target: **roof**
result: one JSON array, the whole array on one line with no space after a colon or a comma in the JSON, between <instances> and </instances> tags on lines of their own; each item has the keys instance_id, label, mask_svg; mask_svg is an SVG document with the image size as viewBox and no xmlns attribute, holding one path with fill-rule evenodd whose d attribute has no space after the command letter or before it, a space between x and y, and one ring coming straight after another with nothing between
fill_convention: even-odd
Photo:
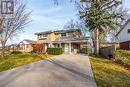
<instances>
[{"instance_id":1,"label":"roof","mask_svg":"<svg viewBox=\"0 0 130 87\"><path fill-rule=\"evenodd\" d=\"M29 44L33 44L37 42L36 41L25 39L24 40L19 43Z\"/></svg>"},{"instance_id":2,"label":"roof","mask_svg":"<svg viewBox=\"0 0 130 87\"><path fill-rule=\"evenodd\" d=\"M35 35L43 34L47 34L55 32L53 33L65 33L77 31L82 31L79 29L70 29L68 30L60 30L48 31L43 32L35 33Z\"/></svg>"},{"instance_id":3,"label":"roof","mask_svg":"<svg viewBox=\"0 0 130 87\"><path fill-rule=\"evenodd\" d=\"M89 38L90 37L82 37L76 38L66 37L62 37L64 38L59 38L52 42L55 42L53 43L58 42L82 42L80 43L84 42L88 42Z\"/></svg>"},{"instance_id":4,"label":"roof","mask_svg":"<svg viewBox=\"0 0 130 87\"><path fill-rule=\"evenodd\" d=\"M43 32L35 33L35 35L42 34L48 34L53 32L51 31L47 31Z\"/></svg>"},{"instance_id":5,"label":"roof","mask_svg":"<svg viewBox=\"0 0 130 87\"><path fill-rule=\"evenodd\" d=\"M120 33L130 21L130 17L122 27L120 30L116 35L117 37Z\"/></svg>"}]
</instances>

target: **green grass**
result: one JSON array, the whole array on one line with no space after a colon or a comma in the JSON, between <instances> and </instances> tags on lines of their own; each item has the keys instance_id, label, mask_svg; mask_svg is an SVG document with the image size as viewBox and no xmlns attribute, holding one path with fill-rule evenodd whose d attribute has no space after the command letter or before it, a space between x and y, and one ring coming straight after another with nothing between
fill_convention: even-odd
<instances>
[{"instance_id":1,"label":"green grass","mask_svg":"<svg viewBox=\"0 0 130 87\"><path fill-rule=\"evenodd\" d=\"M99 57L98 58L96 57L90 57L90 60L94 74L98 87L130 87L130 70L125 69L124 67L115 63L111 60L110 62L110 60Z\"/></svg>"},{"instance_id":2,"label":"green grass","mask_svg":"<svg viewBox=\"0 0 130 87\"><path fill-rule=\"evenodd\" d=\"M52 55L40 55L36 54L22 53L24 54L10 55L9 55L3 58L0 58L0 72L3 71L7 70L20 66L34 62L44 59L54 56Z\"/></svg>"}]
</instances>

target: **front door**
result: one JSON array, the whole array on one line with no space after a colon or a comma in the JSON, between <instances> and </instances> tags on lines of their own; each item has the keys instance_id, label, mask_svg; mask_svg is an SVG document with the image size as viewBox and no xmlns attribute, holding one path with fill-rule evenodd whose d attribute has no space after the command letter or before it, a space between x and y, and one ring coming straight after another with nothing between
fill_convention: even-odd
<instances>
[{"instance_id":1,"label":"front door","mask_svg":"<svg viewBox=\"0 0 130 87\"><path fill-rule=\"evenodd\" d=\"M65 44L65 53L69 54L71 52L71 48L70 44Z\"/></svg>"},{"instance_id":2,"label":"front door","mask_svg":"<svg viewBox=\"0 0 130 87\"><path fill-rule=\"evenodd\" d=\"M73 53L76 54L80 52L80 44L77 44L73 43Z\"/></svg>"}]
</instances>

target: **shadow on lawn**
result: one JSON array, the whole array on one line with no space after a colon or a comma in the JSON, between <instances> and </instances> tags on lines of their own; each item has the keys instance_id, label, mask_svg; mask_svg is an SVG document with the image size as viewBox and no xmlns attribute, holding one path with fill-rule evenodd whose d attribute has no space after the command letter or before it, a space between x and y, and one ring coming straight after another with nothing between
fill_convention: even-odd
<instances>
[{"instance_id":1,"label":"shadow on lawn","mask_svg":"<svg viewBox=\"0 0 130 87\"><path fill-rule=\"evenodd\" d=\"M130 74L123 68L124 67L120 65L115 63L116 62L111 62L111 61L106 59L94 58L92 56L91 62L94 72L96 80L98 87L130 87Z\"/></svg>"},{"instance_id":2,"label":"shadow on lawn","mask_svg":"<svg viewBox=\"0 0 130 87\"><path fill-rule=\"evenodd\" d=\"M96 76L96 80L98 87L130 87L130 77L127 73L118 71L119 70L112 70L109 72L103 72L107 74L105 74L107 76L104 76L104 74L101 75L97 75L99 74L101 73L98 73Z\"/></svg>"}]
</instances>

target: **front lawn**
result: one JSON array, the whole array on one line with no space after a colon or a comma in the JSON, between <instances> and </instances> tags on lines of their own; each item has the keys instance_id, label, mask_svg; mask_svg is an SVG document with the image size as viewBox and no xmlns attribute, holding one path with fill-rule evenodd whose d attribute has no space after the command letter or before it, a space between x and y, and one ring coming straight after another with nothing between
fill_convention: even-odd
<instances>
[{"instance_id":1,"label":"front lawn","mask_svg":"<svg viewBox=\"0 0 130 87\"><path fill-rule=\"evenodd\" d=\"M125 69L123 66L117 64L110 60L102 58L103 57L97 57L99 58L95 57L90 57L90 60L94 74L98 87L130 87L130 70Z\"/></svg>"},{"instance_id":2,"label":"front lawn","mask_svg":"<svg viewBox=\"0 0 130 87\"><path fill-rule=\"evenodd\" d=\"M4 58L0 58L0 72L3 71L7 70L20 66L34 62L47 58L54 56L52 55L43 55L45 54L41 55L35 54L25 53L21 53L23 54L14 54L16 55L13 54L9 55Z\"/></svg>"}]
</instances>

